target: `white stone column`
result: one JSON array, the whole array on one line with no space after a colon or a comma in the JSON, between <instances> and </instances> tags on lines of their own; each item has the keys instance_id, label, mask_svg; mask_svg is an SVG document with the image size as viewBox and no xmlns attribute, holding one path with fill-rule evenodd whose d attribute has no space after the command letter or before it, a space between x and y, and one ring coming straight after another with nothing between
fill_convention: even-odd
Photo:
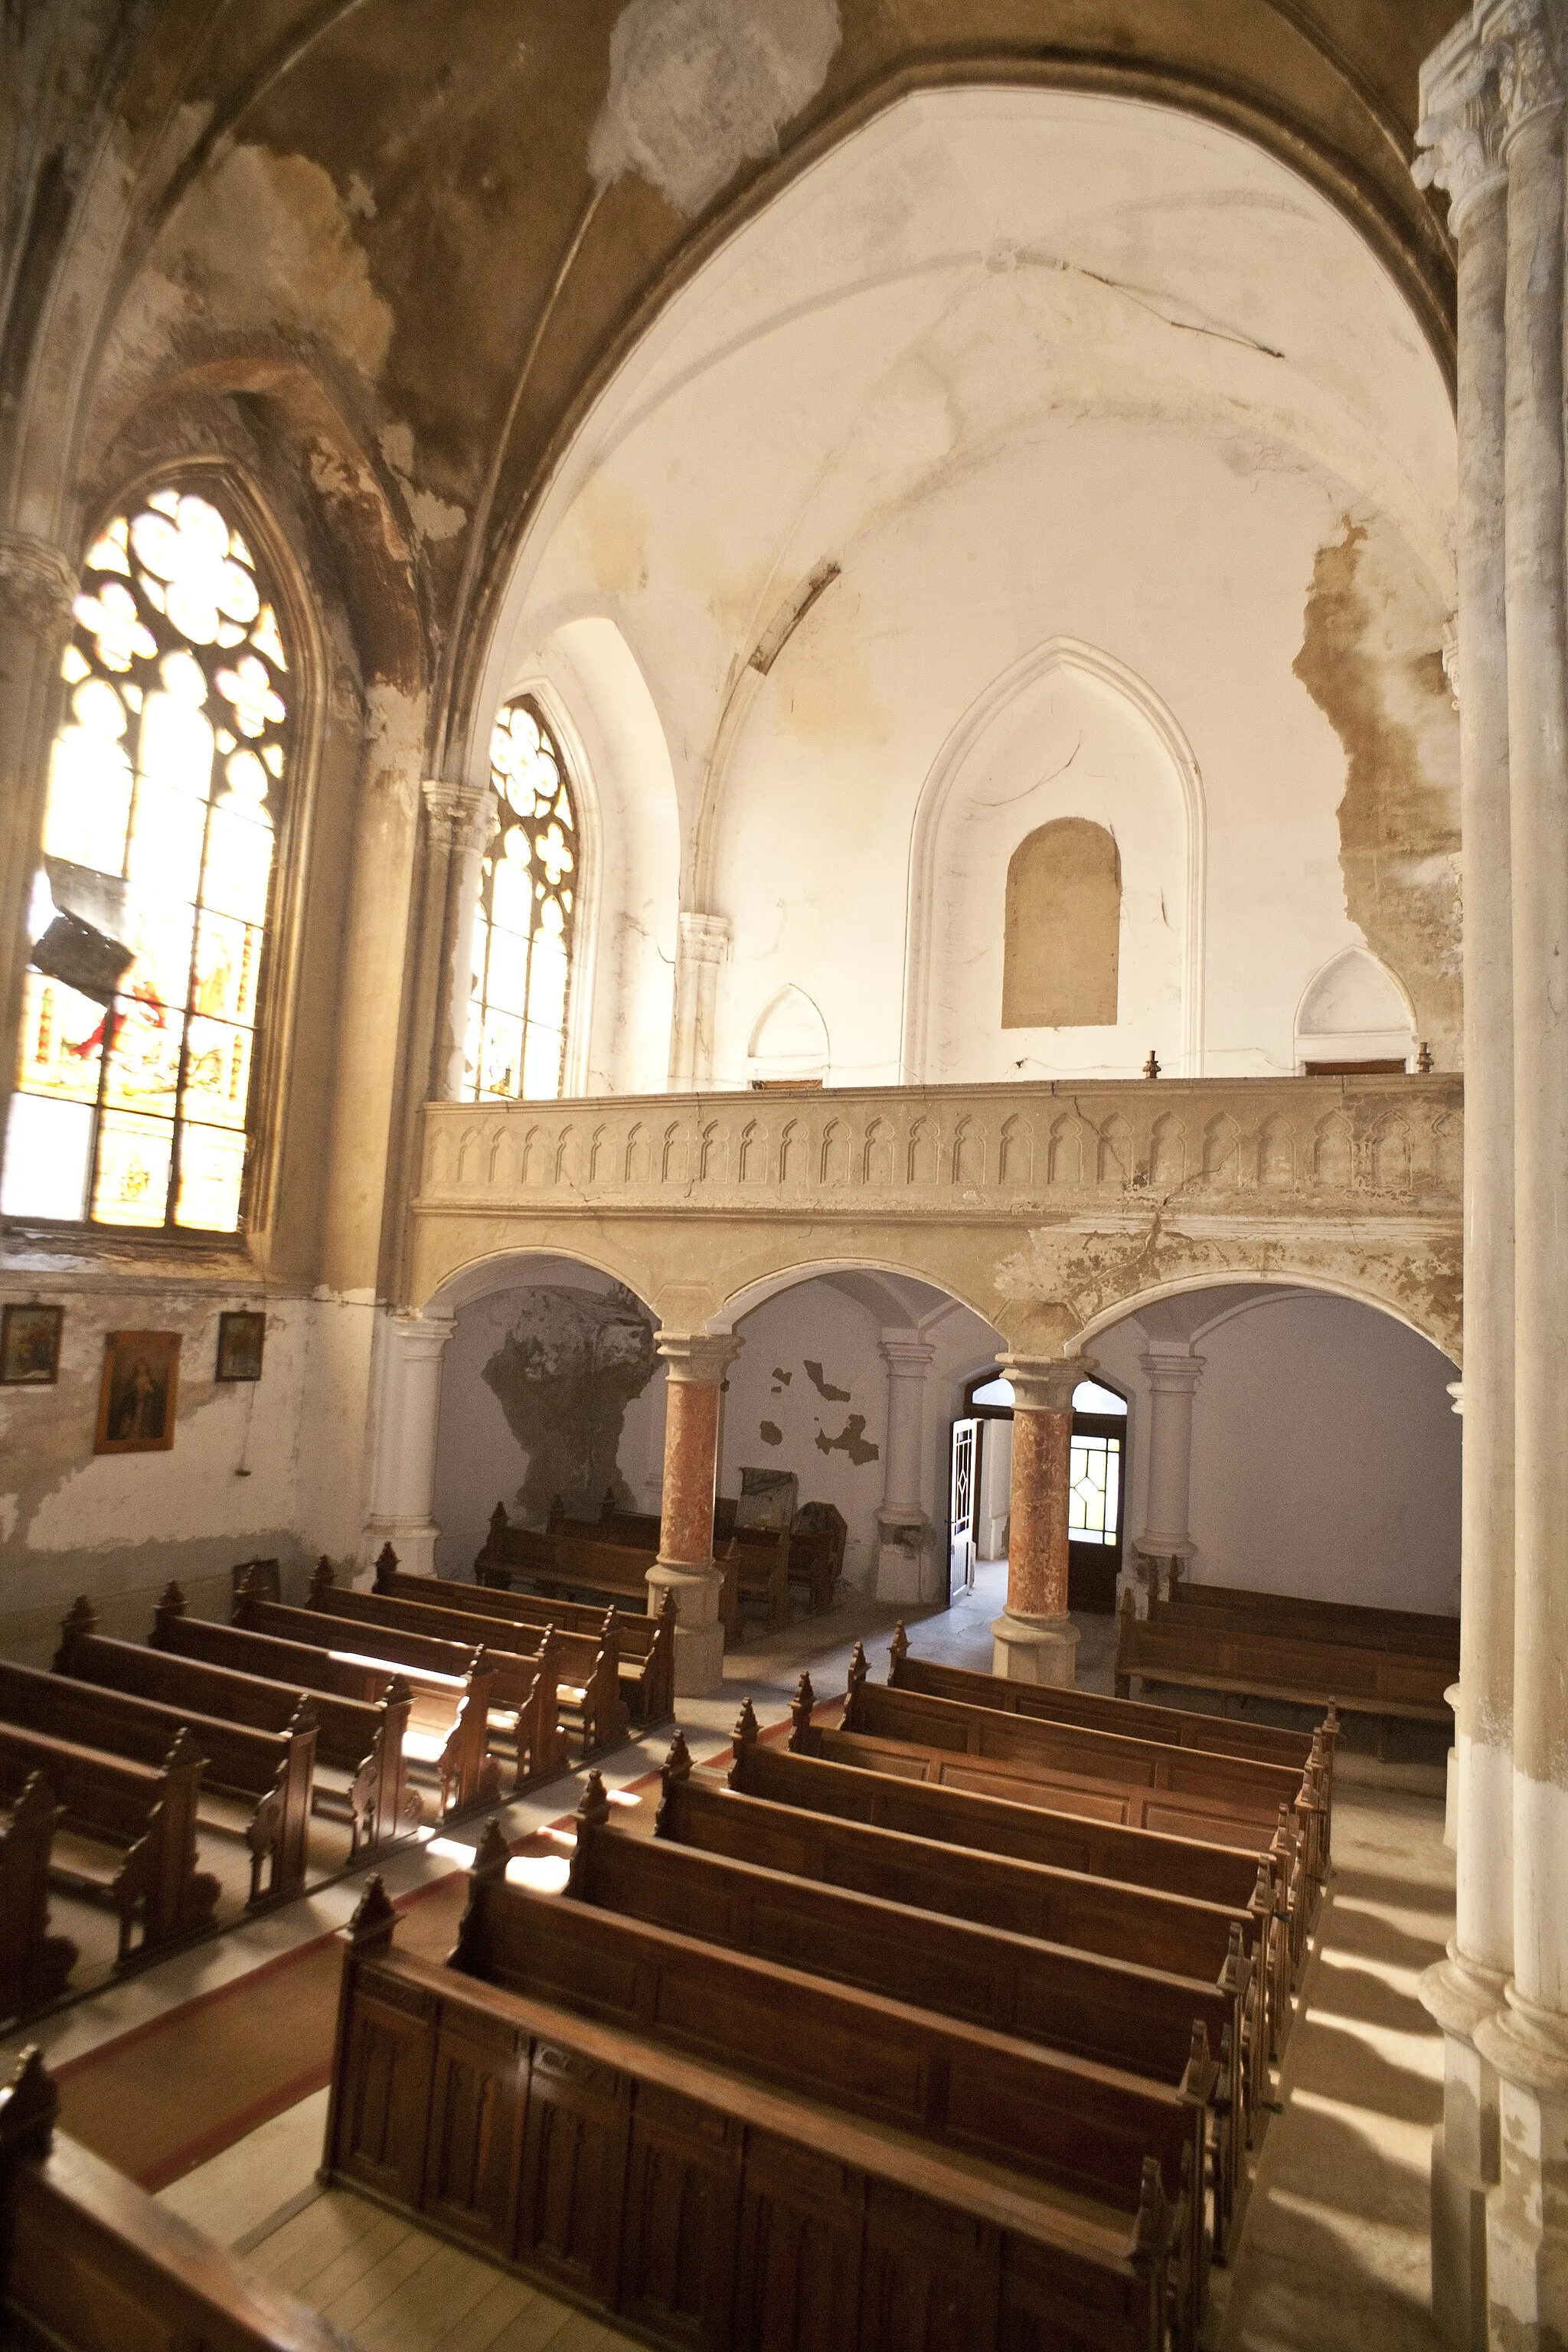
<instances>
[{"instance_id":1,"label":"white stone column","mask_svg":"<svg viewBox=\"0 0 1568 2352\"><path fill-rule=\"evenodd\" d=\"M28 952L25 924L34 877L37 869L48 766L49 739L64 698L58 667L69 632L78 575L61 551L28 533L0 530L0 1034L5 1041L0 1062L0 1140L14 1078L24 971Z\"/></svg>"},{"instance_id":2,"label":"white stone column","mask_svg":"<svg viewBox=\"0 0 1568 2352\"><path fill-rule=\"evenodd\" d=\"M668 1589L676 1599L675 1687L678 1696L710 1696L721 1688L725 1634L721 1614L721 1573L715 1565L712 1542L721 1391L725 1374L743 1344L734 1334L683 1334L661 1328L656 1344L668 1367L666 1433L658 1557L647 1576L649 1613L658 1613Z\"/></svg>"},{"instance_id":3,"label":"white stone column","mask_svg":"<svg viewBox=\"0 0 1568 2352\"><path fill-rule=\"evenodd\" d=\"M403 1570L413 1574L434 1575L437 1529L433 1515L442 1359L456 1325L456 1318L399 1310L384 1318L378 1382L376 1442L372 1480L371 1511L363 1533L363 1558L372 1562L384 1543L392 1543Z\"/></svg>"},{"instance_id":4,"label":"white stone column","mask_svg":"<svg viewBox=\"0 0 1568 2352\"><path fill-rule=\"evenodd\" d=\"M727 917L682 910L679 919L668 1078L670 1092L700 1092L712 1081L718 971L728 956L732 929Z\"/></svg>"},{"instance_id":5,"label":"white stone column","mask_svg":"<svg viewBox=\"0 0 1568 2352\"><path fill-rule=\"evenodd\" d=\"M922 1503L925 1383L935 1355L934 1348L912 1330L883 1330L879 1348L888 1370L888 1397L884 1498L877 1512L879 1540L874 1589L879 1600L915 1604L925 1599L931 1523Z\"/></svg>"},{"instance_id":6,"label":"white stone column","mask_svg":"<svg viewBox=\"0 0 1568 2352\"><path fill-rule=\"evenodd\" d=\"M1125 1589L1131 1589L1138 1614L1146 1614L1151 1592L1167 1598L1173 1578L1184 1572L1194 1549L1189 1530L1193 1403L1205 1360L1184 1344L1152 1342L1139 1360L1149 1383L1150 1403L1146 1433L1140 1433L1147 1455L1147 1491L1144 1529L1133 1542L1133 1557L1119 1579L1118 1604Z\"/></svg>"},{"instance_id":7,"label":"white stone column","mask_svg":"<svg viewBox=\"0 0 1568 2352\"><path fill-rule=\"evenodd\" d=\"M451 1101L464 1097L465 1051L473 975L473 937L480 891L482 859L494 835L500 812L493 789L427 779L422 785L429 837L433 927L439 934L431 1075L432 1098Z\"/></svg>"}]
</instances>

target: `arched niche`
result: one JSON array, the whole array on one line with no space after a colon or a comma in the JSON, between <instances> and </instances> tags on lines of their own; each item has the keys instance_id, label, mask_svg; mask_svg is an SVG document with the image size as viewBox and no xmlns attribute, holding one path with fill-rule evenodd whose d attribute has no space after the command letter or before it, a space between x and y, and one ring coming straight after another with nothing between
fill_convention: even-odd
<instances>
[{"instance_id":1,"label":"arched niche","mask_svg":"<svg viewBox=\"0 0 1568 2352\"><path fill-rule=\"evenodd\" d=\"M1202 782L1193 752L1173 716L1143 680L1105 650L1060 637L1038 648L994 682L951 733L927 779L915 816L910 860L903 1065L907 1082L977 1081L1064 1074L1121 1076L1138 1070L1152 1045L1171 1075L1197 1075L1201 1067L1205 823ZM1121 872L1115 1019L1110 1023L1005 1026L1005 910L1010 865L1021 844L1039 835L1058 840L1109 836Z\"/></svg>"},{"instance_id":2,"label":"arched niche","mask_svg":"<svg viewBox=\"0 0 1568 2352\"><path fill-rule=\"evenodd\" d=\"M1087 818L1064 816L1037 828L1020 842L1008 863L1004 909L1004 959L1001 1020L1003 1028L1115 1026L1118 1013L1119 943L1121 904L1121 862L1113 833Z\"/></svg>"},{"instance_id":3,"label":"arched niche","mask_svg":"<svg viewBox=\"0 0 1568 2352\"><path fill-rule=\"evenodd\" d=\"M830 1071L831 1049L826 1024L817 1005L805 991L792 983L778 992L765 1007L752 1027L748 1046L748 1075L752 1081L763 1084L826 1084Z\"/></svg>"},{"instance_id":4,"label":"arched niche","mask_svg":"<svg viewBox=\"0 0 1568 2352\"><path fill-rule=\"evenodd\" d=\"M1353 947L1331 959L1310 982L1299 1005L1295 1025L1295 1059L1298 1071L1323 1066L1391 1064L1398 1067L1409 1067L1415 1051L1415 1019L1409 997L1387 967L1363 947Z\"/></svg>"}]
</instances>

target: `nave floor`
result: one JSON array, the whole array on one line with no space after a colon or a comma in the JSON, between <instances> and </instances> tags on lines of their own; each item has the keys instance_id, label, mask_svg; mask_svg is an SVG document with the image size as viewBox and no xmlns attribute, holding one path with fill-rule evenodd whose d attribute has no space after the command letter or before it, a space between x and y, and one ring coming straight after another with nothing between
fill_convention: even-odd
<instances>
[{"instance_id":1,"label":"nave floor","mask_svg":"<svg viewBox=\"0 0 1568 2352\"><path fill-rule=\"evenodd\" d=\"M1431 2128L1440 2111L1441 2042L1415 1998L1420 1969L1440 1955L1452 1925L1452 1871L1436 1797L1357 1781L1336 1791L1334 1874L1303 1982L1272 2119L1262 2139L1237 2255L1228 2272L1216 2271L1204 2352L1436 2352L1427 2304L1426 2172ZM286 2072L276 2098L237 2103L229 2125L187 2131L188 2166L154 2182L163 2200L314 2305L371 2352L605 2352L631 2339L349 2195L315 2189L326 2093ZM140 2048L160 2106L180 2107L182 2062L210 2067L212 2041L200 2021L222 2013L240 2050L290 1975L303 1995L323 1936L347 1919L363 1882L352 1879L132 1979L15 2037L0 2058L31 2038L66 2072L64 2124L125 2163ZM853 1640L864 1639L874 1676L883 1675L892 1612L854 1602L747 1644L728 1660L722 1697L680 1704L679 1716L699 1761L725 1743L741 1697L750 1693L764 1727L783 1719L803 1664L821 1699L841 1692ZM476 1824L398 1855L384 1873L393 1896L418 1895L406 1932L437 1940L454 1914ZM910 1620L915 1649L965 1665L989 1665L989 1622L1001 1604L995 1571L982 1570L977 1588L949 1611ZM512 1839L562 1822L577 1802L580 1775L506 1812ZM1108 1689L1115 1631L1106 1620L1084 1619L1079 1681ZM612 1759L605 1781L620 1790L655 1772L668 1740L663 1732ZM212 2086L186 2080L192 2115Z\"/></svg>"}]
</instances>

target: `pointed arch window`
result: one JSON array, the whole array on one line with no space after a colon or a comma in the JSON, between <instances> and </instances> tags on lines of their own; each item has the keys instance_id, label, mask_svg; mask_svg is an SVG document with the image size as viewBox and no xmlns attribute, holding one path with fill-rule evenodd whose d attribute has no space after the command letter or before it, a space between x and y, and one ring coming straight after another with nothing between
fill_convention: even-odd
<instances>
[{"instance_id":1,"label":"pointed arch window","mask_svg":"<svg viewBox=\"0 0 1568 2352\"><path fill-rule=\"evenodd\" d=\"M465 1089L468 1098L555 1098L563 1092L579 874L577 814L565 762L543 715L531 698L520 695L503 705L491 733L490 777L500 807L500 827L482 863L480 894L474 931L472 986L465 1055Z\"/></svg>"},{"instance_id":2,"label":"pointed arch window","mask_svg":"<svg viewBox=\"0 0 1568 2352\"><path fill-rule=\"evenodd\" d=\"M115 1227L235 1233L242 1223L258 1023L278 833L289 775L292 696L276 589L216 492L166 486L113 517L88 551L63 667L68 708L52 750L40 867L31 902L29 961L0 1204L7 1214Z\"/></svg>"}]
</instances>

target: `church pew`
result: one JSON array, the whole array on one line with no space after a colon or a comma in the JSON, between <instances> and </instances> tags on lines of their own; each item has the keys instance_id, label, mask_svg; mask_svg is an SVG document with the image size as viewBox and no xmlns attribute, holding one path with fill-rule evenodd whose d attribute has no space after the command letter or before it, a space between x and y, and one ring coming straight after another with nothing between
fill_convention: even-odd
<instances>
[{"instance_id":1,"label":"church pew","mask_svg":"<svg viewBox=\"0 0 1568 2352\"><path fill-rule=\"evenodd\" d=\"M591 1775L576 1817L576 1841L566 1892L572 1899L791 1967L1176 2085L1188 2084L1196 2026L1220 2062L1213 2105L1216 2245L1222 2250L1237 2185L1238 2149L1246 2131L1246 2093L1239 2056L1244 2021L1237 1990L1082 1952L849 1892L609 1826L611 1808L598 1775ZM504 1875L510 1848L493 1823L475 1856L477 1876ZM662 1778L689 1777L690 1758L679 1733Z\"/></svg>"},{"instance_id":2,"label":"church pew","mask_svg":"<svg viewBox=\"0 0 1568 2352\"><path fill-rule=\"evenodd\" d=\"M649 1591L647 1573L658 1564L657 1529L651 1545L624 1546L604 1538L600 1522L575 1523L584 1532L540 1532L510 1525L503 1502L496 1505L485 1542L475 1560L476 1580L493 1584L505 1572L513 1585L521 1580L547 1595L585 1591L646 1612ZM734 1560L727 1558L715 1561L721 1572L719 1615L729 1642L740 1638L739 1603Z\"/></svg>"},{"instance_id":3,"label":"church pew","mask_svg":"<svg viewBox=\"0 0 1568 2352\"><path fill-rule=\"evenodd\" d=\"M1179 1577L1171 1587L1168 1600L1151 1602L1158 1615L1172 1608L1226 1615L1239 1624L1255 1624L1259 1630L1298 1633L1363 1646L1448 1659L1457 1676L1459 1664L1459 1620L1438 1612L1396 1611L1330 1601L1311 1597L1203 1583Z\"/></svg>"},{"instance_id":4,"label":"church pew","mask_svg":"<svg viewBox=\"0 0 1568 2352\"><path fill-rule=\"evenodd\" d=\"M487 2253L669 2352L785 2345L799 2352L889 2352L905 2344L951 2345L960 2313L965 2351L1164 2352L1170 2215L1155 2162L1142 2165L1133 2217L942 2149L903 2130L676 2051L645 2022L630 2031L395 1951L395 1914L375 1880L347 1933L322 2178L357 2189Z\"/></svg>"},{"instance_id":5,"label":"church pew","mask_svg":"<svg viewBox=\"0 0 1568 2352\"><path fill-rule=\"evenodd\" d=\"M834 1505L821 1502L808 1502L797 1511L790 1533L789 1571L792 1580L804 1581L808 1589L812 1613L825 1613L832 1608L836 1588L842 1572L847 1535L847 1524Z\"/></svg>"},{"instance_id":6,"label":"church pew","mask_svg":"<svg viewBox=\"0 0 1568 2352\"><path fill-rule=\"evenodd\" d=\"M509 1584L493 1587L415 1575L400 1570L393 1546L385 1544L376 1561L374 1590L395 1597L459 1609L509 1624L542 1629L552 1624L574 1633L608 1639L613 1619L620 1694L632 1720L646 1730L668 1720L673 1713L674 1629L678 1618L673 1592L668 1587L658 1613L614 1609L606 1612L591 1606L511 1592Z\"/></svg>"},{"instance_id":7,"label":"church pew","mask_svg":"<svg viewBox=\"0 0 1568 2352\"><path fill-rule=\"evenodd\" d=\"M1240 2003L1251 2103L1266 2098L1273 1993L1274 1898L1268 1869L1260 1869L1245 1905L1208 1900L1092 1874L1079 1852L1067 1864L1017 1859L810 1808L812 1793L821 1793L821 1769L805 1763L803 1780L787 1769L781 1779L794 1789L795 1802L776 1793L780 1777L763 1769L757 1777L774 1782L774 1795L749 1794L679 1769L665 1771L655 1838L910 1907L1001 1929L1114 1960L1147 1963L1179 1977L1215 1984Z\"/></svg>"},{"instance_id":8,"label":"church pew","mask_svg":"<svg viewBox=\"0 0 1568 2352\"><path fill-rule=\"evenodd\" d=\"M9 1723L0 1722L0 1803L15 1805L34 1773L43 1773L62 1811L61 1831L87 1842L91 1851L82 1853L58 1840L51 1867L53 1879L92 1898L107 1900L118 1914L118 1965L131 1956L136 1921L142 1922L140 1951L145 1955L206 1927L220 1890L217 1878L196 1869L196 1825L202 1769L200 1751L184 1729L177 1733L161 1766L151 1766ZM100 1859L102 1850L121 1857L116 1863Z\"/></svg>"},{"instance_id":9,"label":"church pew","mask_svg":"<svg viewBox=\"0 0 1568 2352\"><path fill-rule=\"evenodd\" d=\"M568 1742L559 1718L560 1702L564 1695L581 1725L582 1755L585 1760L626 1744L630 1719L620 1697L615 1630L609 1623L586 1635L549 1623L538 1633L517 1626L509 1634L483 1612L468 1612L426 1597L407 1598L383 1591L359 1592L337 1584L331 1561L323 1556L313 1573L309 1598L310 1610L382 1629L427 1634L468 1646L483 1646L498 1668L497 1704L505 1708L511 1690L527 1684L527 1695L519 1714L518 1738L529 1751L529 1780L553 1778L569 1768ZM524 1670L509 1688L507 1675L513 1664Z\"/></svg>"},{"instance_id":10,"label":"church pew","mask_svg":"<svg viewBox=\"0 0 1568 2352\"><path fill-rule=\"evenodd\" d=\"M742 1596L761 1601L768 1627L785 1626L793 1618L790 1580L795 1573L791 1530L736 1527L736 1498L720 1496L715 1499L713 1549L715 1559L732 1565L737 1601ZM616 1509L612 1492L607 1491L598 1521L588 1522L567 1517L559 1496L552 1502L547 1531L579 1539L598 1538L628 1548L658 1550L661 1523L656 1516ZM738 1626L726 1622L726 1639L738 1639Z\"/></svg>"},{"instance_id":11,"label":"church pew","mask_svg":"<svg viewBox=\"0 0 1568 2352\"><path fill-rule=\"evenodd\" d=\"M345 2352L346 2338L266 2282L95 2155L55 2129L58 2096L36 2050L29 2050L0 2097L0 2336L8 2343L65 2352Z\"/></svg>"},{"instance_id":12,"label":"church pew","mask_svg":"<svg viewBox=\"0 0 1568 2352\"><path fill-rule=\"evenodd\" d=\"M1143 2159L1154 2157L1175 2212L1171 2257L1178 2344L1194 2348L1206 2295L1207 2242L1204 2225L1205 2119L1217 2071L1201 2028L1180 2086L1173 2086L664 1928L508 1883L502 1875L470 1874L468 1902L449 1964L457 1971L628 2031L649 2033L667 2048L901 2130L1131 2217L1137 2212Z\"/></svg>"},{"instance_id":13,"label":"church pew","mask_svg":"<svg viewBox=\"0 0 1568 2352\"><path fill-rule=\"evenodd\" d=\"M71 1939L48 1933L48 1889L52 1839L62 1813L43 1774L36 1772L24 1781L12 1804L0 1814L0 2021L23 2015L51 2001L63 1989L79 1953Z\"/></svg>"},{"instance_id":14,"label":"church pew","mask_svg":"<svg viewBox=\"0 0 1568 2352\"><path fill-rule=\"evenodd\" d=\"M1097 1793L1108 1788L1145 1793L1146 1806L1126 1815L1142 1826L1175 1826L1147 1815L1189 1813L1194 1819L1256 1825L1267 1843L1284 1805L1295 1826L1306 1873L1315 1893L1324 1881L1321 1750L1302 1768L1227 1758L1091 1727L1036 1720L967 1703L874 1684L869 1680L863 1649L857 1643L850 1666L840 1732L965 1761L964 1778L944 1766L925 1775L961 1786L980 1785L966 1768L981 1763L1007 1776L1035 1774L1059 1789L1078 1783ZM796 1701L791 1745L800 1752L825 1753L826 1730L811 1722L813 1698L807 1675Z\"/></svg>"},{"instance_id":15,"label":"church pew","mask_svg":"<svg viewBox=\"0 0 1568 2352\"><path fill-rule=\"evenodd\" d=\"M317 1770L310 1801L315 1814L348 1823L352 1861L363 1846L390 1841L420 1825L421 1800L405 1784L403 1742L410 1702L407 1686L398 1676L384 1684L384 1696L369 1702L310 1688L303 1681L265 1677L186 1652L203 1646L204 1632L208 1621L185 1619L184 1596L171 1585L160 1602L153 1648L98 1635L90 1605L79 1601L64 1622L54 1669L79 1681L155 1700L165 1706L272 1732L286 1731L303 1704L317 1717ZM323 1768L342 1784L331 1785L323 1780Z\"/></svg>"},{"instance_id":16,"label":"church pew","mask_svg":"<svg viewBox=\"0 0 1568 2352\"><path fill-rule=\"evenodd\" d=\"M432 1771L438 1780L442 1815L482 1801L485 1788L499 1789L499 1767L489 1750L489 1715L505 1691L526 1705L541 1676L531 1659L525 1682L521 1660L501 1670L484 1648L339 1621L318 1612L269 1602L246 1591L236 1601L234 1630L261 1639L318 1648L337 1664L352 1664L373 1679L402 1673L412 1693L410 1728L405 1742L405 1759ZM516 1787L523 1782L524 1748L520 1738Z\"/></svg>"},{"instance_id":17,"label":"church pew","mask_svg":"<svg viewBox=\"0 0 1568 2352\"><path fill-rule=\"evenodd\" d=\"M250 1853L249 1904L290 1896L302 1890L317 1736L315 1714L304 1699L283 1731L259 1730L28 1667L0 1661L0 1718L154 1766L167 1755L184 1724L205 1759L203 1790L235 1794L252 1807L243 1832Z\"/></svg>"},{"instance_id":18,"label":"church pew","mask_svg":"<svg viewBox=\"0 0 1568 2352\"><path fill-rule=\"evenodd\" d=\"M1200 1609L1167 1609L1151 1620L1133 1614L1130 1594L1121 1614L1115 1667L1115 1693L1129 1696L1132 1679L1318 1706L1331 1702L1341 1712L1452 1724L1451 1709L1443 1694L1456 1676L1452 1662L1295 1634L1275 1634L1255 1626L1229 1627Z\"/></svg>"},{"instance_id":19,"label":"church pew","mask_svg":"<svg viewBox=\"0 0 1568 2352\"><path fill-rule=\"evenodd\" d=\"M748 1705L742 1708L727 1785L737 1791L935 1841L1151 1887L1269 1916L1268 2015L1271 2054L1278 2054L1300 1955L1294 1934L1290 1855L1281 1840L1266 1854L1026 1805L763 1746Z\"/></svg>"},{"instance_id":20,"label":"church pew","mask_svg":"<svg viewBox=\"0 0 1568 2352\"><path fill-rule=\"evenodd\" d=\"M1323 1763L1324 1862L1331 1858L1334 1759L1339 1730L1337 1711L1331 1706L1313 1733L1247 1724L1069 1687L1024 1683L913 1655L902 1622L897 1626L889 1651L889 1685L1044 1721L1068 1724L1301 1769L1319 1756Z\"/></svg>"}]
</instances>

